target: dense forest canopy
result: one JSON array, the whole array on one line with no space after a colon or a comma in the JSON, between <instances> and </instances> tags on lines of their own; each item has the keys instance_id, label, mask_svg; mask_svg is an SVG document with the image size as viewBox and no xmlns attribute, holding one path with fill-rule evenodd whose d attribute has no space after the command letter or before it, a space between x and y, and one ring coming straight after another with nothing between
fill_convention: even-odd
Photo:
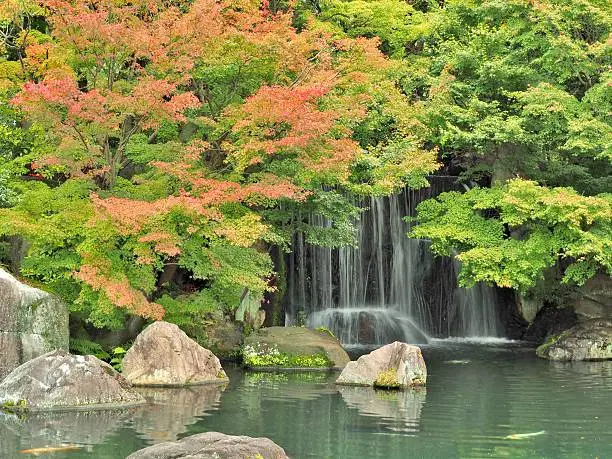
<instances>
[{"instance_id":1,"label":"dense forest canopy","mask_svg":"<svg viewBox=\"0 0 612 459\"><path fill-rule=\"evenodd\" d=\"M270 247L288 250L292 233L302 231L309 242L334 247L353 243L353 223L359 213L349 195L387 195L405 187L421 188L431 173L453 174L472 188L467 193L447 193L421 204L412 236L431 239L434 252L460 258L464 285L482 281L527 292L547 276L556 284L580 284L600 271L612 275L612 48L610 44L612 9L606 0L466 0L261 2L252 0L8 0L0 8L0 258L22 276L57 293L72 305L73 312L96 326L121 327L126 313L181 322L210 309L235 309L247 290L256 298L273 288ZM326 227L310 226L299 216L316 213L330 221ZM178 269L190 280L178 285L170 281Z\"/></svg>"}]
</instances>

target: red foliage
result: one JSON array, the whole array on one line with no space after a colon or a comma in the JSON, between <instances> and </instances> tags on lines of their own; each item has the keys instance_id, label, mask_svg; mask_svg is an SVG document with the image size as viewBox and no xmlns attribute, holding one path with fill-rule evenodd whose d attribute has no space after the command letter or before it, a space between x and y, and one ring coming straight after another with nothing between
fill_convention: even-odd
<instances>
[{"instance_id":1,"label":"red foliage","mask_svg":"<svg viewBox=\"0 0 612 459\"><path fill-rule=\"evenodd\" d=\"M154 303L150 303L142 293L132 287L127 279L118 280L106 275L97 267L93 265L83 264L75 276L80 280L91 287L95 291L102 291L114 305L127 309L131 312L138 315L155 320L161 320L165 312L161 305Z\"/></svg>"}]
</instances>

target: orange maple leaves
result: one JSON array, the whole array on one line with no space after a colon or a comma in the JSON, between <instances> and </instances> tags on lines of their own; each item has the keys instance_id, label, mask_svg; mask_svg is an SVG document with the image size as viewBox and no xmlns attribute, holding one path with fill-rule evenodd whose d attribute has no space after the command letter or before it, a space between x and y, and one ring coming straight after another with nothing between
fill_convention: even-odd
<instances>
[{"instance_id":1,"label":"orange maple leaves","mask_svg":"<svg viewBox=\"0 0 612 459\"><path fill-rule=\"evenodd\" d=\"M330 85L319 84L292 88L276 86L263 87L239 108L242 119L234 125L234 131L243 135L243 141L234 152L234 156L243 168L264 161L264 155L272 155L283 152L290 153L300 152L296 158L306 166L314 170L323 170L338 165L348 165L360 150L358 144L350 138L350 131L337 125L341 115L338 111L319 109L320 99L332 90Z\"/></svg>"}]
</instances>

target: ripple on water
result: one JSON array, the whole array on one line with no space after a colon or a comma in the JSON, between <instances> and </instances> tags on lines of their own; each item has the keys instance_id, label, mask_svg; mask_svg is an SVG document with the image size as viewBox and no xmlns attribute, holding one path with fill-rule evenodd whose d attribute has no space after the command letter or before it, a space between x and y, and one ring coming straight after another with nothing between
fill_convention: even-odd
<instances>
[{"instance_id":1,"label":"ripple on water","mask_svg":"<svg viewBox=\"0 0 612 459\"><path fill-rule=\"evenodd\" d=\"M451 340L422 346L429 372L427 388L421 391L383 392L367 388L338 387L334 383L338 373L285 374L271 373L244 373L240 368L228 368L230 383L225 389L203 395L170 393L150 394L153 403L141 411L105 418L87 437L88 422L61 421L48 427L44 436L39 424L20 427L0 420L0 456L4 459L23 458L16 451L44 444L58 444L72 439L87 447L77 453L56 453L53 458L119 458L154 442L212 430L233 434L268 437L283 446L291 458L375 459L504 457L509 458L612 457L612 362L580 362L569 364L550 362L536 358L533 350L520 343L497 343L481 344ZM547 433L531 437L511 436L541 432ZM69 437L70 429L81 437ZM469 361L458 364L449 361Z\"/></svg>"}]
</instances>

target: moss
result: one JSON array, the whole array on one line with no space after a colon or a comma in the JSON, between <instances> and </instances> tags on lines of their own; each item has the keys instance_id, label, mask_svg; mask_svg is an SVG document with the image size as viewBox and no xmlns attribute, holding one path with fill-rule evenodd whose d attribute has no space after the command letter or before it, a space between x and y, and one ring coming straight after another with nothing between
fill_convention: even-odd
<instances>
[{"instance_id":1,"label":"moss","mask_svg":"<svg viewBox=\"0 0 612 459\"><path fill-rule=\"evenodd\" d=\"M337 339L333 332L327 328L325 327L317 327L316 329L317 331L325 333L332 337L332 338Z\"/></svg>"},{"instance_id":2,"label":"moss","mask_svg":"<svg viewBox=\"0 0 612 459\"><path fill-rule=\"evenodd\" d=\"M547 349L554 344L560 339L565 336L569 334L569 330L567 330L558 335L550 336L544 343L537 347L536 352L537 356L544 356L546 352Z\"/></svg>"},{"instance_id":3,"label":"moss","mask_svg":"<svg viewBox=\"0 0 612 459\"><path fill-rule=\"evenodd\" d=\"M11 413L19 412L23 411L27 409L27 401L23 399L22 399L15 402L16 401L9 401L5 402L1 405L0 406L0 410Z\"/></svg>"},{"instance_id":4,"label":"moss","mask_svg":"<svg viewBox=\"0 0 612 459\"><path fill-rule=\"evenodd\" d=\"M389 369L389 370L378 373L376 380L374 382L374 387L386 388L391 389L396 389L401 387L397 377L397 371L394 369Z\"/></svg>"}]
</instances>

